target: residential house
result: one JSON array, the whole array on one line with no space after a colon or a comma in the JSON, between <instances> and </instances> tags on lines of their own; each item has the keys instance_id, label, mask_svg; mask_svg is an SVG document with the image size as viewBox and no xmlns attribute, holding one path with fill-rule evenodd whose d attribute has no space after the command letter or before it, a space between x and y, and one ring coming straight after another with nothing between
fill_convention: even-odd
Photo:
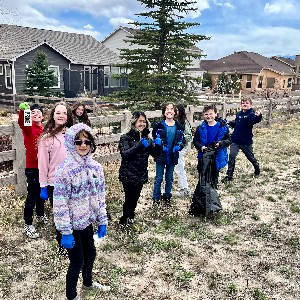
<instances>
[{"instance_id":1,"label":"residential house","mask_svg":"<svg viewBox=\"0 0 300 300\"><path fill-rule=\"evenodd\" d=\"M22 93L24 89L24 82L26 78L25 68L31 64L38 50L44 51L47 55L50 65L58 79L57 85L53 87L53 91L66 91L71 96L76 94L82 92L104 95L108 94L117 89L120 89L120 84L110 84L110 78L104 75L104 69L113 68L113 64L120 62L119 57L112 51L106 47L92 36L88 35L41 29L4 24L0 24L0 92L9 94Z\"/></svg>"},{"instance_id":2,"label":"residential house","mask_svg":"<svg viewBox=\"0 0 300 300\"><path fill-rule=\"evenodd\" d=\"M281 90L286 92L290 92L292 88L293 80L295 76L295 72L292 67L277 60L265 57L257 53L242 51L240 52L235 52L231 55L215 60L201 60L201 69L211 74L213 87L214 88L217 82L218 76L224 72L230 77L234 76L234 73L238 75L242 84L242 92L253 92L271 89Z\"/></svg>"},{"instance_id":3,"label":"residential house","mask_svg":"<svg viewBox=\"0 0 300 300\"><path fill-rule=\"evenodd\" d=\"M137 33L138 29L131 28L127 27L119 27L113 32L105 38L102 42L104 45L118 55L121 53L120 49L138 49L142 47L147 47L143 45L132 44L128 42L129 38L134 36ZM192 58L192 61L186 73L188 75L194 77L203 79L203 72L200 68L200 58L196 59ZM192 53L201 54L202 50L195 46L194 46L188 50ZM126 72L126 70L122 70L115 67L113 71L116 74ZM201 88L203 84L199 84L199 88Z\"/></svg>"},{"instance_id":4,"label":"residential house","mask_svg":"<svg viewBox=\"0 0 300 300\"><path fill-rule=\"evenodd\" d=\"M287 65L293 69L295 71L296 75L294 78L293 85L292 89L300 89L300 55L296 55L296 59L294 60L290 58L287 58L275 56L271 57L271 59L277 60Z\"/></svg>"}]
</instances>

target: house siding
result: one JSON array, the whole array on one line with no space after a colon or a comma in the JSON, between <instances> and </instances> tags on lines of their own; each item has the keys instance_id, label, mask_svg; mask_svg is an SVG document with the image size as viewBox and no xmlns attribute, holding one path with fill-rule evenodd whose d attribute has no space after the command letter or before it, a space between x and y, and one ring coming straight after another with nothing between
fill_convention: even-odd
<instances>
[{"instance_id":1,"label":"house siding","mask_svg":"<svg viewBox=\"0 0 300 300\"><path fill-rule=\"evenodd\" d=\"M33 50L18 58L15 63L15 74L16 92L21 94L24 89L24 82L26 78L25 70L26 66L31 64L36 55L37 51L44 51L48 58L49 64L55 66L59 66L60 78L60 88L53 88L53 91L58 90L64 91L63 72L63 68L69 68L69 60L67 59L50 47L46 45L41 45L41 46Z\"/></svg>"}]
</instances>

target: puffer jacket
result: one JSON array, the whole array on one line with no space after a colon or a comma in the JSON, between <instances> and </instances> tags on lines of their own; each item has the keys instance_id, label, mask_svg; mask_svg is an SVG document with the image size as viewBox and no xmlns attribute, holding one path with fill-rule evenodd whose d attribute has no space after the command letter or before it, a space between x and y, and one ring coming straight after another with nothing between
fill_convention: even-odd
<instances>
[{"instance_id":1,"label":"puffer jacket","mask_svg":"<svg viewBox=\"0 0 300 300\"><path fill-rule=\"evenodd\" d=\"M128 132L120 137L119 145L120 153L122 158L121 165L119 171L119 180L122 182L136 184L134 185L148 183L148 161L149 155L156 156L160 154L163 146L153 144L153 140L148 138L149 130L148 129L144 129L140 138L140 132L133 128ZM145 148L141 142L141 138L147 138L149 146Z\"/></svg>"},{"instance_id":2,"label":"puffer jacket","mask_svg":"<svg viewBox=\"0 0 300 300\"><path fill-rule=\"evenodd\" d=\"M216 118L217 124L214 126L219 126L217 136L215 142L219 142L219 147L217 151L216 158L216 167L218 171L223 168L227 165L228 161L228 153L227 149L230 144L230 137L229 130L228 126L225 121L220 118ZM201 159L203 155L201 148L204 146L208 147L207 128L209 126L206 121L204 121L197 127L193 141L194 146L198 151L198 159Z\"/></svg>"},{"instance_id":3,"label":"puffer jacket","mask_svg":"<svg viewBox=\"0 0 300 300\"><path fill-rule=\"evenodd\" d=\"M105 198L105 185L104 174L102 166L91 157L91 153L85 156L79 155L75 149L74 140L77 133L83 129L91 132L91 128L84 124L80 123L68 128L65 134L65 146L67 150L67 157L57 169L54 181L54 193L53 204L54 222L57 229L61 234L66 235L70 234L75 230L82 230L89 226L91 223L95 222L99 225L107 225L107 216Z\"/></svg>"},{"instance_id":4,"label":"puffer jacket","mask_svg":"<svg viewBox=\"0 0 300 300\"><path fill-rule=\"evenodd\" d=\"M167 155L171 155L171 162L175 165L177 165L179 156L179 152L177 152L173 153L172 150L174 146L178 145L181 149L179 151L183 149L186 143L186 141L184 135L184 130L183 126L180 125L179 122L175 121L176 131L174 139L172 145L172 149L168 149L168 151L162 151L160 155L159 156L154 158L155 162L161 163L163 164L167 164L168 160L168 159ZM168 144L167 139L167 133L165 121L163 119L163 121L156 123L153 128L152 135L154 139L156 138L158 134L162 140L163 146L167 147Z\"/></svg>"}]
</instances>

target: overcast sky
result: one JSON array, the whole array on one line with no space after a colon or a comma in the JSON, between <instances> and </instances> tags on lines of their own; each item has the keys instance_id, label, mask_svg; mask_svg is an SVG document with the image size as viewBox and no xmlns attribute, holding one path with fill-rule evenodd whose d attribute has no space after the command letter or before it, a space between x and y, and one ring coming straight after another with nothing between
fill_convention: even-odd
<instances>
[{"instance_id":1,"label":"overcast sky","mask_svg":"<svg viewBox=\"0 0 300 300\"><path fill-rule=\"evenodd\" d=\"M235 51L249 51L256 52L265 56L282 55L282 56L300 54L300 0L294 0L200 0L196 0L198 11L186 20L201 23L199 27L194 28L192 32L212 37L209 41L202 41L196 45L207 55L206 59L217 59L233 53ZM90 34L100 41L112 32L119 26L126 26L129 21L137 20L136 13L142 12L143 8L138 0L0 0L0 13L1 23L72 32Z\"/></svg>"}]
</instances>

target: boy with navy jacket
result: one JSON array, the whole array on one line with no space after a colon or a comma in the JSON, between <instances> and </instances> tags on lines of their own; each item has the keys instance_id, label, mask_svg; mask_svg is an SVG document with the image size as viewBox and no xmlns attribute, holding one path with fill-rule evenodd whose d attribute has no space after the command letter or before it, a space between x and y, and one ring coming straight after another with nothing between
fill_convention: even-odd
<instances>
[{"instance_id":1,"label":"boy with navy jacket","mask_svg":"<svg viewBox=\"0 0 300 300\"><path fill-rule=\"evenodd\" d=\"M232 144L230 146L230 150L228 166L227 175L221 182L231 181L233 179L233 175L234 171L236 158L240 149L246 157L252 164L254 168L254 175L258 176L260 174L260 170L259 163L255 157L253 151L253 134L252 132L254 124L259 123L262 119L262 114L258 111L254 111L252 107L252 99L249 97L243 97L241 101L241 111L236 114L235 120L228 123L234 130L231 137Z\"/></svg>"}]
</instances>

